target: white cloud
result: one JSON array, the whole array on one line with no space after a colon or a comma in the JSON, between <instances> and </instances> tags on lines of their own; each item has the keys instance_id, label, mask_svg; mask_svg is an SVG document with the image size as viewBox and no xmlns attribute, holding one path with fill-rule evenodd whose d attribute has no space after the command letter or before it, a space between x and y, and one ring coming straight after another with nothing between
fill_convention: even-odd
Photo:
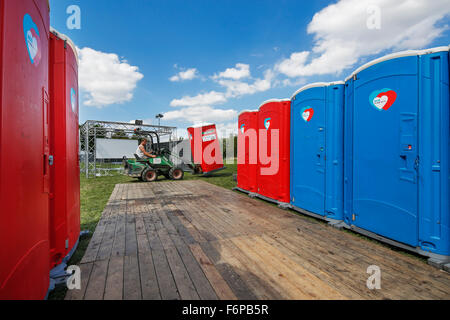
<instances>
[{"instance_id":1,"label":"white cloud","mask_svg":"<svg viewBox=\"0 0 450 320\"><path fill-rule=\"evenodd\" d=\"M169 80L173 82L177 82L181 81L192 80L198 77L198 71L196 68L192 68L184 71L180 71L177 75L172 76Z\"/></svg>"},{"instance_id":2,"label":"white cloud","mask_svg":"<svg viewBox=\"0 0 450 320\"><path fill-rule=\"evenodd\" d=\"M221 103L226 102L226 98L224 94L220 92L212 91L207 93L201 94L196 95L198 96L185 96L180 99L175 99L171 101L170 106L175 107L189 107L200 106L213 105Z\"/></svg>"},{"instance_id":3,"label":"white cloud","mask_svg":"<svg viewBox=\"0 0 450 320\"><path fill-rule=\"evenodd\" d=\"M379 54L386 50L393 50L418 49L426 47L448 29L448 25L438 26L439 22L450 13L450 2L446 0L399 0L395 1L387 0L340 0L315 14L311 22L308 26L308 33L314 35L314 46L311 51L294 52L289 58L282 61L275 66L275 70L289 77L296 77L329 74L339 74L346 69L355 65L362 57ZM376 4L380 9L381 29L369 29L366 21L373 15L366 10Z\"/></svg>"},{"instance_id":4,"label":"white cloud","mask_svg":"<svg viewBox=\"0 0 450 320\"><path fill-rule=\"evenodd\" d=\"M225 71L221 72L217 75L217 74L213 76L213 79L229 79L238 80L250 77L250 68L249 64L237 63L234 68L227 68Z\"/></svg>"},{"instance_id":5,"label":"white cloud","mask_svg":"<svg viewBox=\"0 0 450 320\"><path fill-rule=\"evenodd\" d=\"M168 112L164 114L164 119L168 121L174 120L183 121L194 123L205 122L212 122L227 121L232 120L237 118L237 111L233 109L216 109L212 107L208 106L194 106L190 107L177 110Z\"/></svg>"},{"instance_id":6,"label":"white cloud","mask_svg":"<svg viewBox=\"0 0 450 320\"><path fill-rule=\"evenodd\" d=\"M272 88L272 82L274 75L271 70L267 70L264 74L264 78L260 79L260 78L256 79L251 83L241 81L231 80L219 80L217 81L219 84L227 89L226 93L226 97L239 97L239 96L255 94L255 93L260 92L266 91Z\"/></svg>"},{"instance_id":7,"label":"white cloud","mask_svg":"<svg viewBox=\"0 0 450 320\"><path fill-rule=\"evenodd\" d=\"M221 123L216 124L217 131L218 131L221 138L225 138L229 136L230 134L237 135L238 131L238 126L237 121L233 121L235 122Z\"/></svg>"},{"instance_id":8,"label":"white cloud","mask_svg":"<svg viewBox=\"0 0 450 320\"><path fill-rule=\"evenodd\" d=\"M138 67L132 66L124 59L119 59L118 54L100 52L90 48L78 49L79 59L79 82L80 88L84 94L84 106L104 107L112 104L123 103L131 100L138 81L145 77L138 71Z\"/></svg>"}]
</instances>

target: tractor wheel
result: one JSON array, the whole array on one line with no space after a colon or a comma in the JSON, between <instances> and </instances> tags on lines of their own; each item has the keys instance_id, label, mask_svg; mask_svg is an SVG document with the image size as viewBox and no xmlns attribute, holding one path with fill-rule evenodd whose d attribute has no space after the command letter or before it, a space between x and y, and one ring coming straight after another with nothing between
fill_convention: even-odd
<instances>
[{"instance_id":1,"label":"tractor wheel","mask_svg":"<svg viewBox=\"0 0 450 320\"><path fill-rule=\"evenodd\" d=\"M180 168L176 167L169 169L169 176L171 180L182 180L184 177L184 171Z\"/></svg>"},{"instance_id":2,"label":"tractor wheel","mask_svg":"<svg viewBox=\"0 0 450 320\"><path fill-rule=\"evenodd\" d=\"M158 176L156 171L150 168L148 168L144 170L141 175L142 181L147 182L151 182L156 181Z\"/></svg>"}]
</instances>

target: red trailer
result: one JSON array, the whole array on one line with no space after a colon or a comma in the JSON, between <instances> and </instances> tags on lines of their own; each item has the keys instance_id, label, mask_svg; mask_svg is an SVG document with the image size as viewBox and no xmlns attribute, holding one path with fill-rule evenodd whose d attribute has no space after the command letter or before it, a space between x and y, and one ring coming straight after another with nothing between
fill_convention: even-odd
<instances>
[{"instance_id":1,"label":"red trailer","mask_svg":"<svg viewBox=\"0 0 450 320\"><path fill-rule=\"evenodd\" d=\"M0 106L0 299L42 299L46 297L49 284L49 227L48 212L50 175L48 70L49 5L47 0L1 0L0 5L0 51L1 55Z\"/></svg>"},{"instance_id":2,"label":"red trailer","mask_svg":"<svg viewBox=\"0 0 450 320\"><path fill-rule=\"evenodd\" d=\"M258 158L258 110L254 111L244 111L239 115L238 126L238 154L237 177L237 189L244 192L251 193L257 193L257 180Z\"/></svg>"},{"instance_id":3,"label":"red trailer","mask_svg":"<svg viewBox=\"0 0 450 320\"><path fill-rule=\"evenodd\" d=\"M69 258L77 246L80 232L80 171L78 158L79 142L78 125L79 121L78 110L78 61L76 48L72 41L66 36L52 29L50 35L50 107L51 153L54 157L54 164L51 169L50 222L50 259L51 267L58 265Z\"/></svg>"},{"instance_id":4,"label":"red trailer","mask_svg":"<svg viewBox=\"0 0 450 320\"><path fill-rule=\"evenodd\" d=\"M199 173L205 174L220 170L224 168L222 152L215 124L206 125L194 126L187 129L188 131L190 141L193 160L194 163L201 166L201 172Z\"/></svg>"},{"instance_id":5,"label":"red trailer","mask_svg":"<svg viewBox=\"0 0 450 320\"><path fill-rule=\"evenodd\" d=\"M258 117L259 139L259 161L257 173L257 177L258 187L257 192L258 196L264 199L275 202L283 206L289 206L290 198L290 106L291 104L290 100L269 100L262 104L259 109Z\"/></svg>"}]
</instances>

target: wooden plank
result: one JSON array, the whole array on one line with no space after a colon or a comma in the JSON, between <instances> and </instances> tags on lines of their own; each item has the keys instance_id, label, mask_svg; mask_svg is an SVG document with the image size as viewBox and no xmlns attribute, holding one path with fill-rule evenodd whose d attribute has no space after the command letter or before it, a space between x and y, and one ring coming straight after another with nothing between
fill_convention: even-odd
<instances>
[{"instance_id":1,"label":"wooden plank","mask_svg":"<svg viewBox=\"0 0 450 320\"><path fill-rule=\"evenodd\" d=\"M97 226L91 239L84 255L81 261L81 264L85 264L87 263L94 262L96 259L98 252L100 248L103 237L103 235L106 229L106 225L102 224L103 225L97 225Z\"/></svg>"},{"instance_id":2,"label":"wooden plank","mask_svg":"<svg viewBox=\"0 0 450 320\"><path fill-rule=\"evenodd\" d=\"M331 285L346 297L352 299L362 300L364 296L359 290L355 290L354 285L349 285L341 280L342 273L340 274L338 270L334 269L333 266L327 267L326 265L314 263L319 260L317 255L304 258L305 252L303 248L299 248L295 246L289 247L283 245L278 241L271 237L267 235L260 236L269 244L277 249L287 255L299 265L304 267L317 277ZM345 276L349 276L347 273Z\"/></svg>"},{"instance_id":3,"label":"wooden plank","mask_svg":"<svg viewBox=\"0 0 450 320\"><path fill-rule=\"evenodd\" d=\"M124 271L124 257L112 257L109 262L108 271L106 281L104 296L104 300L123 300L123 293Z\"/></svg>"},{"instance_id":4,"label":"wooden plank","mask_svg":"<svg viewBox=\"0 0 450 320\"><path fill-rule=\"evenodd\" d=\"M126 219L126 226L125 247L125 255L130 256L128 255L132 255L136 256L137 254L138 247L137 242L136 232L135 217L131 214L127 214Z\"/></svg>"},{"instance_id":5,"label":"wooden plank","mask_svg":"<svg viewBox=\"0 0 450 320\"><path fill-rule=\"evenodd\" d=\"M189 246L192 253L196 259L198 261L210 283L211 283L219 299L224 300L236 300L237 298L227 283L222 277L213 264L203 251L199 244L194 244Z\"/></svg>"},{"instance_id":6,"label":"wooden plank","mask_svg":"<svg viewBox=\"0 0 450 320\"><path fill-rule=\"evenodd\" d=\"M84 299L87 300L103 300L108 267L108 260L104 260L100 261L93 262L93 267L87 287Z\"/></svg>"},{"instance_id":7,"label":"wooden plank","mask_svg":"<svg viewBox=\"0 0 450 320\"><path fill-rule=\"evenodd\" d=\"M268 243L261 239L261 237L253 237L242 240L249 246L252 246L259 252L260 256L266 255L270 259L278 264L280 270L300 288L304 292L315 299L323 299L327 300L332 299L344 299L345 297L328 284L312 274L301 266L295 263L288 255L284 254Z\"/></svg>"},{"instance_id":8,"label":"wooden plank","mask_svg":"<svg viewBox=\"0 0 450 320\"><path fill-rule=\"evenodd\" d=\"M217 296L214 290L203 272L203 271L195 258L192 254L187 244L194 244L193 239L186 236L180 236L178 231L182 231L184 235L188 232L181 224L178 224L178 228L176 228L168 217L171 211L166 209L160 216L164 226L165 226L172 241L181 259L198 294L198 297L203 300L216 300ZM182 238L188 241L187 242L183 242ZM170 208L176 208L173 206L167 206Z\"/></svg>"},{"instance_id":9,"label":"wooden plank","mask_svg":"<svg viewBox=\"0 0 450 320\"><path fill-rule=\"evenodd\" d=\"M223 259L228 263L232 265L235 270L254 292L258 299L265 300L281 300L288 298L284 295L284 291L278 287L277 283L270 278L266 277L261 268L253 261L243 254L241 250L235 246L230 240L220 241L220 247Z\"/></svg>"},{"instance_id":10,"label":"wooden plank","mask_svg":"<svg viewBox=\"0 0 450 320\"><path fill-rule=\"evenodd\" d=\"M81 273L81 283L80 287L82 287L78 290L79 289L68 290L65 297L65 300L83 300L85 295L86 289L89 282L90 277L92 269L93 269L93 263L85 263L87 264L83 264L79 265Z\"/></svg>"},{"instance_id":11,"label":"wooden plank","mask_svg":"<svg viewBox=\"0 0 450 320\"><path fill-rule=\"evenodd\" d=\"M247 285L235 271L230 265L223 261L219 250L217 250L212 246L210 242L202 243L200 245L203 251L209 258L214 264L216 268L232 290L238 300L256 300L256 296Z\"/></svg>"},{"instance_id":12,"label":"wooden plank","mask_svg":"<svg viewBox=\"0 0 450 320\"><path fill-rule=\"evenodd\" d=\"M253 246L248 246L242 239L238 238L233 238L232 242L243 251L247 255L259 265L263 269L266 276L271 278L278 283L284 290L289 297L289 299L304 300L310 299L314 299L316 297L312 297L292 283L291 279L287 277L284 273L288 273L285 267L281 269L277 262L271 261L273 260L266 256L261 256L257 250L253 250Z\"/></svg>"},{"instance_id":13,"label":"wooden plank","mask_svg":"<svg viewBox=\"0 0 450 320\"><path fill-rule=\"evenodd\" d=\"M137 216L136 217L136 234L139 235L145 235L146 233L143 217L143 214L141 213Z\"/></svg>"},{"instance_id":14,"label":"wooden plank","mask_svg":"<svg viewBox=\"0 0 450 320\"><path fill-rule=\"evenodd\" d=\"M125 215L121 214L119 214L116 219L116 226L114 238L114 241L112 249L112 255L115 256L124 256L125 254L125 247L126 219Z\"/></svg>"},{"instance_id":15,"label":"wooden plank","mask_svg":"<svg viewBox=\"0 0 450 320\"><path fill-rule=\"evenodd\" d=\"M104 232L103 237L97 256L96 260L100 260L109 259L111 255L113 245L114 241L116 225L116 218L114 217L109 217L107 222L106 223L106 228Z\"/></svg>"},{"instance_id":16,"label":"wooden plank","mask_svg":"<svg viewBox=\"0 0 450 320\"><path fill-rule=\"evenodd\" d=\"M124 300L141 300L142 298L140 274L138 259L136 255L129 256L124 256L124 265L123 288L123 296Z\"/></svg>"},{"instance_id":17,"label":"wooden plank","mask_svg":"<svg viewBox=\"0 0 450 320\"><path fill-rule=\"evenodd\" d=\"M179 300L180 298L170 267L165 254L164 249L157 234L156 229L149 215L149 217L144 218L149 244L151 249L152 255L155 271L158 281L159 288L161 297L164 300Z\"/></svg>"},{"instance_id":18,"label":"wooden plank","mask_svg":"<svg viewBox=\"0 0 450 320\"><path fill-rule=\"evenodd\" d=\"M155 222L156 230L158 234L160 240L163 246L167 259L178 289L181 299L186 300L198 300L199 297L192 282L180 256L179 255L166 229L163 224L158 215L163 215L162 208L160 208L156 213L155 218Z\"/></svg>"},{"instance_id":19,"label":"wooden plank","mask_svg":"<svg viewBox=\"0 0 450 320\"><path fill-rule=\"evenodd\" d=\"M161 297L157 278L154 266L152 254L149 252L145 254L139 254L139 266L141 283L142 293L142 300L161 300Z\"/></svg>"}]
</instances>

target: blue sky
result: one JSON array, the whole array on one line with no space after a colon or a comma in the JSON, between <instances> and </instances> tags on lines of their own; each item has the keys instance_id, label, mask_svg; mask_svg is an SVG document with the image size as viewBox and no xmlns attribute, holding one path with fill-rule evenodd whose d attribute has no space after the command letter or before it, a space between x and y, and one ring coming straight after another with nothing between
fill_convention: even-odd
<instances>
[{"instance_id":1,"label":"blue sky","mask_svg":"<svg viewBox=\"0 0 450 320\"><path fill-rule=\"evenodd\" d=\"M155 122L154 116L158 113L166 114L161 124L176 126L183 129L192 124L202 122L214 122L223 128L235 128L239 111L245 109L256 109L263 101L273 98L288 98L296 89L309 82L341 80L362 63L390 52L408 49L418 49L450 44L450 33L448 29L450 8L449 2L444 0L426 1L348 0L274 1L194 0L190 1L98 0L51 0L51 25L72 39L80 50L80 84L81 88L80 121L95 120L129 121L137 118ZM75 4L81 8L81 30L69 30L66 25L67 7ZM185 71L185 80L173 76Z\"/></svg>"}]
</instances>

